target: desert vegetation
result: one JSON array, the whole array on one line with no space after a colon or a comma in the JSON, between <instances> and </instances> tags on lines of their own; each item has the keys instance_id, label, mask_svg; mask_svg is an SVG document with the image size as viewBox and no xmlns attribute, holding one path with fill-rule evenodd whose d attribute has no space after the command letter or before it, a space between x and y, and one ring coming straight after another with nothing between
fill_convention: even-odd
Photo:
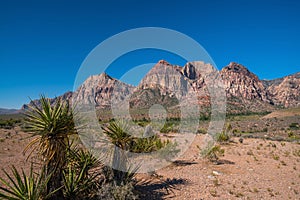
<instances>
[{"instance_id":1,"label":"desert vegetation","mask_svg":"<svg viewBox=\"0 0 300 200\"><path fill-rule=\"evenodd\" d=\"M0 195L1 199L22 199L26 200L47 199L134 199L134 171L123 172L115 170L101 164L101 159L96 157L88 150L82 147L76 138L77 133L74 125L73 118L74 114L68 103L58 99L55 105L51 105L49 100L43 95L40 100L40 105L34 104L25 114L25 125L24 130L31 134L32 139L23 151L28 153L28 157L34 154L38 155L38 163L33 163L29 174L25 174L24 170L18 171L13 165L11 173L4 170L5 177L1 177ZM128 137L126 137L120 128L115 123L111 123L106 132L115 144L125 148ZM151 140L158 146L158 139ZM139 147L143 150L140 143Z\"/></svg>"},{"instance_id":2,"label":"desert vegetation","mask_svg":"<svg viewBox=\"0 0 300 200\"><path fill-rule=\"evenodd\" d=\"M31 135L31 140L26 146L24 150L30 160L33 156L33 161L28 174L23 169L19 170L13 165L11 172L3 170L4 176L0 178L2 184L0 188L0 197L3 199L22 199L26 200L47 199L138 199L138 192L134 185L136 185L135 174L138 169L126 164L126 154L119 153L115 148L113 154L113 161L122 166L123 171L117 170L103 164L102 157L98 157L83 146L80 141L73 120L74 113L68 102L58 99L53 105L46 97L42 96L39 101L39 105L34 103L24 114L24 123L23 127L24 131ZM174 146L168 139L163 140L154 134L146 138L135 138L129 134L128 125L123 121L111 121L101 125L104 132L116 147L138 153L156 151L167 146ZM14 124L22 122L9 119L7 122Z\"/></svg>"}]
</instances>

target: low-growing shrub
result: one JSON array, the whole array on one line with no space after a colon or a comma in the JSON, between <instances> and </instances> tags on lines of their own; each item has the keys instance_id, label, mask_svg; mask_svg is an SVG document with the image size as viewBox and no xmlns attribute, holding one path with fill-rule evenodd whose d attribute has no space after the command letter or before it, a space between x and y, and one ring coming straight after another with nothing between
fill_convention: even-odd
<instances>
[{"instance_id":1,"label":"low-growing shrub","mask_svg":"<svg viewBox=\"0 0 300 200\"><path fill-rule=\"evenodd\" d=\"M129 150L132 152L139 153L146 153L156 151L164 147L171 142L169 140L163 141L156 135L155 135L147 138L136 138L131 141L133 141L131 145Z\"/></svg>"},{"instance_id":2,"label":"low-growing shrub","mask_svg":"<svg viewBox=\"0 0 300 200\"><path fill-rule=\"evenodd\" d=\"M290 129L293 130L298 130L299 128L299 124L297 123L291 123L289 126Z\"/></svg>"},{"instance_id":3,"label":"low-growing shrub","mask_svg":"<svg viewBox=\"0 0 300 200\"><path fill-rule=\"evenodd\" d=\"M223 131L224 132L218 133L215 135L215 140L220 143L224 143L229 141L230 140L230 136L227 132Z\"/></svg>"},{"instance_id":4,"label":"low-growing shrub","mask_svg":"<svg viewBox=\"0 0 300 200\"><path fill-rule=\"evenodd\" d=\"M221 146L220 145L216 145L211 142L203 149L201 149L198 147L200 150L200 154L203 158L207 158L209 161L213 162L217 162L219 159L219 157L224 156L225 150L221 148Z\"/></svg>"},{"instance_id":5,"label":"low-growing shrub","mask_svg":"<svg viewBox=\"0 0 300 200\"><path fill-rule=\"evenodd\" d=\"M178 121L170 120L166 121L166 122L163 127L160 131L162 133L178 132L179 131L175 128L179 123Z\"/></svg>"}]
</instances>

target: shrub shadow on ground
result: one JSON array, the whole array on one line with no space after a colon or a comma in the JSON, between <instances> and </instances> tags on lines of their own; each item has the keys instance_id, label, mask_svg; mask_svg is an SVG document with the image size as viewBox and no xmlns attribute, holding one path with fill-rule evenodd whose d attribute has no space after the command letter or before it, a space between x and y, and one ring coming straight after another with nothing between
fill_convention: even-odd
<instances>
[{"instance_id":1,"label":"shrub shadow on ground","mask_svg":"<svg viewBox=\"0 0 300 200\"><path fill-rule=\"evenodd\" d=\"M171 179L167 178L166 180L162 180L162 179L156 181L150 180L142 181L137 184L136 189L138 191L140 199L145 200L162 200L164 196L169 195L171 197L175 195L173 191L173 190L177 190L179 186L188 184L187 180L181 179L175 179L177 178Z\"/></svg>"}]
</instances>

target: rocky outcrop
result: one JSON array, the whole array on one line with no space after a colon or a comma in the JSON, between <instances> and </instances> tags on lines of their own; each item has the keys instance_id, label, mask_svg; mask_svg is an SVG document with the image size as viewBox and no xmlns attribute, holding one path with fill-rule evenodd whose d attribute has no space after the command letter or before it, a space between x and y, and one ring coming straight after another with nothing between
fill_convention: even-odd
<instances>
[{"instance_id":1,"label":"rocky outcrop","mask_svg":"<svg viewBox=\"0 0 300 200\"><path fill-rule=\"evenodd\" d=\"M263 82L254 74L251 72L245 67L240 64L232 62L230 64L222 69L220 73L226 87L226 92L228 97L233 97L242 98L250 100L260 100L269 103L271 103L270 97L264 86Z\"/></svg>"},{"instance_id":2,"label":"rocky outcrop","mask_svg":"<svg viewBox=\"0 0 300 200\"><path fill-rule=\"evenodd\" d=\"M292 75L290 75L280 79L276 79L275 81L265 81L267 85L267 90L271 95L272 100L274 101L275 105L279 106L288 107L296 107L300 106L300 72L297 73Z\"/></svg>"}]
</instances>

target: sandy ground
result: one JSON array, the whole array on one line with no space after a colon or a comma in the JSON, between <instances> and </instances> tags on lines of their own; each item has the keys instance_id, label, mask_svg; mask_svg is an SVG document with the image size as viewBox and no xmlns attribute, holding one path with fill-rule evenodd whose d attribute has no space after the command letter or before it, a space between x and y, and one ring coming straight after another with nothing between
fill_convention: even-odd
<instances>
[{"instance_id":1,"label":"sandy ground","mask_svg":"<svg viewBox=\"0 0 300 200\"><path fill-rule=\"evenodd\" d=\"M233 139L237 142L228 144L222 146L225 150L225 156L220 158L221 164L217 165L199 157L199 150L196 146L203 141L203 136L199 135L195 139L193 144L183 157L178 162L160 170L154 176L140 174L138 179L149 184L144 188L149 188L149 192L145 198L148 200L152 193L152 199L193 199L197 200L202 199L300 199L300 145L295 143L279 142L260 139L245 139L242 144L238 142L238 138ZM164 188L167 179L174 188L169 190Z\"/></svg>"},{"instance_id":2,"label":"sandy ground","mask_svg":"<svg viewBox=\"0 0 300 200\"><path fill-rule=\"evenodd\" d=\"M198 199L196 200L205 199L300 199L300 145L296 143L271 141L262 139L245 138L243 143L239 143L238 138L233 138L234 142L222 145L225 150L225 156L220 158L221 162L217 165L204 159L199 156L199 149L196 147L203 142L203 135L198 135L189 149L177 162L157 171L156 174L140 174L136 177L139 182L140 195L147 199ZM29 140L28 135L16 128L11 130L0 129L0 168L10 171L12 163L19 168L24 167L28 170L30 163L22 152ZM3 178L3 173L1 170L0 174Z\"/></svg>"}]
</instances>

